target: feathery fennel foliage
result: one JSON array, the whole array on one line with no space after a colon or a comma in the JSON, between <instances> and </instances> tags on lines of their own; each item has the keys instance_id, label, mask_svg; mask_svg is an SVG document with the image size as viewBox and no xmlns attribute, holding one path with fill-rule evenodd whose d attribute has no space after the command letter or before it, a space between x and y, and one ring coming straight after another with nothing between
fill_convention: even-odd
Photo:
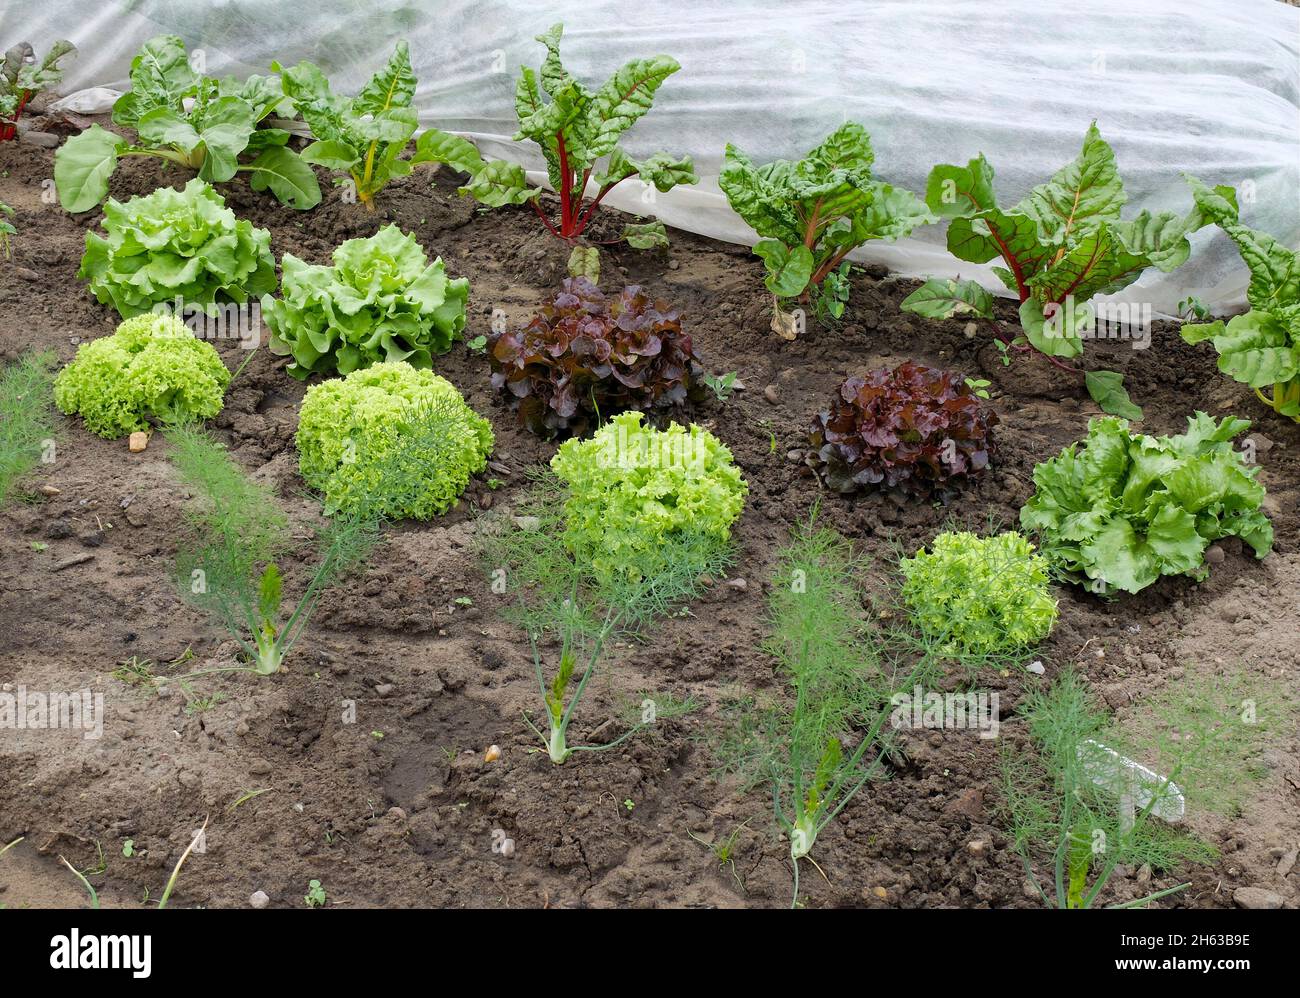
<instances>
[{"instance_id":1,"label":"feathery fennel foliage","mask_svg":"<svg viewBox=\"0 0 1300 998\"><path fill-rule=\"evenodd\" d=\"M362 511L328 520L317 536L318 557L315 568L298 600L286 606L278 560L289 547L288 521L270 489L249 479L220 444L198 426L175 426L165 431L180 478L196 499L187 516L195 540L177 554L177 580L186 599L210 614L236 641L251 663L244 671L273 675L307 626L322 593L364 560L378 539L379 518Z\"/></svg>"},{"instance_id":2,"label":"feathery fennel foliage","mask_svg":"<svg viewBox=\"0 0 1300 998\"><path fill-rule=\"evenodd\" d=\"M1223 810L1248 776L1250 759L1261 750L1268 733L1250 698L1232 702L1246 687L1191 676L1170 686L1135 712L1135 719L1118 723L1099 707L1077 672L1066 671L1050 687L1031 693L1018 711L1026 719L1034 751L1002 754L1004 810L1027 873L1048 908L1095 908L1117 865L1148 865L1155 871L1176 871L1187 864L1213 861L1214 848L1160 820L1156 813L1173 805L1181 790L1187 809ZM1098 743L1155 769L1156 780L1143 780L1130 815L1126 815L1114 788L1095 783ZM1185 883L1112 907L1140 907L1188 887ZM1035 870L1044 864L1052 871L1044 887Z\"/></svg>"},{"instance_id":3,"label":"feathery fennel foliage","mask_svg":"<svg viewBox=\"0 0 1300 998\"><path fill-rule=\"evenodd\" d=\"M0 375L0 506L9 497L18 481L34 469L40 460L42 442L52 435L52 354L28 354L7 367Z\"/></svg>"},{"instance_id":4,"label":"feathery fennel foliage","mask_svg":"<svg viewBox=\"0 0 1300 998\"><path fill-rule=\"evenodd\" d=\"M731 545L713 535L681 534L665 538L660 548L644 555L645 564L626 574L596 572L587 561L576 559L564 541L566 488L549 469L534 473L531 491L515 508L511 522L485 522L480 531L480 551L496 591L512 603L505 614L528 632L546 723L545 734L526 713L525 721L543 744L552 762L560 765L576 752L609 750L656 723L692 709L692 705L657 696L653 717L631 724L623 734L606 744L570 745L566 735L589 683L601 664L610 641L617 636L637 636L656 620L676 611L704 591L706 577L720 577L732 560ZM559 642L559 657L548 663L542 645L549 638Z\"/></svg>"},{"instance_id":5,"label":"feathery fennel foliage","mask_svg":"<svg viewBox=\"0 0 1300 998\"><path fill-rule=\"evenodd\" d=\"M812 521L798 530L780 555L770 598L770 637L764 646L776 660L790 687L788 700L770 706L744 705L718 747L723 769L738 774L749 788L766 782L771 788L775 820L789 839L794 881L793 907L799 900L799 860L810 855L818 836L871 780L885 778L884 766L892 743L891 696L918 683L931 663L893 656L867 627L863 606L863 590L850 543L831 529L817 528Z\"/></svg>"}]
</instances>

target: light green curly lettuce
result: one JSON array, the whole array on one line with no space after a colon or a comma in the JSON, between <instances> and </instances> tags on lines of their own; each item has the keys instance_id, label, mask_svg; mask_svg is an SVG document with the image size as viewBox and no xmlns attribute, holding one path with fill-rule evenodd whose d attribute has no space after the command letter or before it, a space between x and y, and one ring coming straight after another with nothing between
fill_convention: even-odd
<instances>
[{"instance_id":1,"label":"light green curly lettuce","mask_svg":"<svg viewBox=\"0 0 1300 998\"><path fill-rule=\"evenodd\" d=\"M427 370L418 370L403 362L378 363L310 388L302 403L296 441L300 456L300 472L307 483L324 494L326 513L363 511L395 518L428 519L452 507L474 474L483 470L495 440L489 422L472 410L451 383Z\"/></svg>"},{"instance_id":2,"label":"light green curly lettuce","mask_svg":"<svg viewBox=\"0 0 1300 998\"><path fill-rule=\"evenodd\" d=\"M275 274L269 232L237 218L225 205L224 198L203 181L195 177L180 191L165 187L122 204L111 198L104 206L104 236L87 231L85 251L77 277L86 279L100 303L112 305L124 319L153 310L155 305L181 303L188 307L201 307L211 314L219 301L241 304L274 288Z\"/></svg>"},{"instance_id":3,"label":"light green curly lettuce","mask_svg":"<svg viewBox=\"0 0 1300 998\"><path fill-rule=\"evenodd\" d=\"M1300 423L1300 256L1266 234L1240 225L1235 191L1229 187L1209 188L1193 177L1187 178L1199 209L1235 242L1252 275L1246 296L1252 310L1228 320L1182 326L1182 338L1193 345L1210 339L1219 355L1218 366L1222 372L1252 388L1259 399L1284 416Z\"/></svg>"},{"instance_id":4,"label":"light green curly lettuce","mask_svg":"<svg viewBox=\"0 0 1300 998\"><path fill-rule=\"evenodd\" d=\"M1021 534L1009 531L984 538L969 532L947 532L936 536L929 548L899 562L905 580L901 592L922 632L937 639L949 654L990 655L1014 653L1047 637L1057 617L1057 601L1051 596L1047 562Z\"/></svg>"},{"instance_id":5,"label":"light green curly lettuce","mask_svg":"<svg viewBox=\"0 0 1300 998\"><path fill-rule=\"evenodd\" d=\"M416 238L388 224L371 238L347 240L333 251L334 266L309 265L291 254L282 256L282 298L262 297L263 316L271 332L270 350L294 357L287 372L302 380L314 373L348 373L379 361L405 361L415 368L430 368L433 354L446 352L466 325L467 279L448 280L441 257L430 263Z\"/></svg>"},{"instance_id":6,"label":"light green curly lettuce","mask_svg":"<svg viewBox=\"0 0 1300 998\"><path fill-rule=\"evenodd\" d=\"M80 345L76 357L59 373L54 386L55 403L66 414L80 414L89 430L110 440L148 428L150 418L166 423L204 421L222 410L224 391L231 377L212 345L195 338L184 322L170 315L144 314L122 321L114 334Z\"/></svg>"},{"instance_id":7,"label":"light green curly lettuce","mask_svg":"<svg viewBox=\"0 0 1300 998\"><path fill-rule=\"evenodd\" d=\"M1041 551L1055 569L1097 593L1139 592L1164 575L1188 575L1200 581L1208 574L1203 558L1206 547L1220 537L1239 536L1262 558L1272 549L1273 526L1260 509L1266 490L1255 480L1259 469L1248 465L1230 443L1250 422L1227 416L1220 422L1197 411L1183 435L1156 437L1130 433L1126 421L1111 417L1092 420L1081 451L1074 444L1034 468L1035 493L1021 510L1021 526L1039 534Z\"/></svg>"},{"instance_id":8,"label":"light green curly lettuce","mask_svg":"<svg viewBox=\"0 0 1300 998\"><path fill-rule=\"evenodd\" d=\"M871 178L874 153L864 126L848 121L799 161L777 160L757 168L742 151L728 144L718 183L733 209L763 238L754 247L754 253L763 258L767 271L766 286L776 298L796 297L808 290L818 294L824 282L852 250L874 239L894 240L909 234L915 228L938 220L914 194Z\"/></svg>"},{"instance_id":9,"label":"light green curly lettuce","mask_svg":"<svg viewBox=\"0 0 1300 998\"><path fill-rule=\"evenodd\" d=\"M724 543L729 539L731 526L741 513L748 488L729 451L715 436L693 423L688 430L675 422L662 431L643 425L641 412L626 412L615 416L587 440L571 439L561 446L550 465L567 487L565 540L575 557L588 561L598 577L613 578L635 563L647 577L653 576L653 552L668 546L663 542L692 534Z\"/></svg>"}]
</instances>

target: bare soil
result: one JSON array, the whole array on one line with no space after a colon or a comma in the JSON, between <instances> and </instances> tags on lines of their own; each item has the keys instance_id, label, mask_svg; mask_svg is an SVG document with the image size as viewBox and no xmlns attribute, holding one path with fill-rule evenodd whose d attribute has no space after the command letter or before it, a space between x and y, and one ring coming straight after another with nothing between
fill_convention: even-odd
<instances>
[{"instance_id":1,"label":"bare soil","mask_svg":"<svg viewBox=\"0 0 1300 998\"><path fill-rule=\"evenodd\" d=\"M819 499L824 520L854 540L881 594L895 584L894 561L949 526L1014 526L1035 465L1083 435L1097 408L1074 380L1030 359L1005 367L986 337L900 313L898 303L915 285L872 267L856 275L845 322L787 343L772 335L761 263L745 249L674 231L670 252L606 251L604 284L638 283L679 306L703 361L715 372L737 371L746 389L688 412L730 446L752 490L736 532L740 586L718 586L685 617L664 622L645 644L621 647L583 711L580 738L612 719L622 698L650 688L697 699L702 709L616 750L551 766L520 718L536 697L527 640L501 618L473 552L474 508L510 506L529 466L548 460L555 447L525 432L491 393L487 359L460 344L435 364L494 425L502 488L476 480L457 509L432 523L395 525L364 572L327 598L284 672L272 678L216 677L194 683L216 705L196 712L177 683L156 694L112 677L131 656L166 664L192 649L187 669L232 664L236 648L178 596L170 573L185 506L159 437L140 455L60 418L57 460L32 480L59 490L0 511L0 684L104 693L107 716L102 740L62 732L0 730L0 844L26 837L0 861L0 907L84 905L85 893L57 857L88 870L105 907L154 901L196 828L209 818L206 852L188 861L172 905L240 907L259 889L277 906L301 906L309 879L322 880L332 906L785 906L791 897L787 847L772 828L770 799L716 779L709 740L729 699L780 691L772 661L759 648L773 553ZM1295 692L1300 656L1300 431L1215 370L1213 351L1183 345L1173 325L1157 324L1149 350L1118 341L1089 343L1089 363L1121 371L1151 433L1179 432L1193 409L1249 416L1278 540L1263 563L1230 542L1205 584L1172 578L1116 603L1063 587L1060 624L1039 653L1049 676L1075 662L1115 710L1184 671L1246 664ZM951 730L909 734L889 780L869 787L818 840L816 857L827 877L802 877L808 906L1032 907L1021 863L998 819L997 743ZM847 498L824 493L797 461L809 420L846 374L911 359L989 379L1000 422L995 467L944 506L871 494ZM522 323L562 276L566 254L525 209L484 212L455 193L456 177L423 168L383 192L376 214L329 194L318 209L298 214L237 183L222 188L230 207L271 232L273 251L324 263L337 243L395 221L471 283L468 338L487 332L493 308ZM11 142L0 147L0 199L17 209L14 260L0 266L0 362L37 347L71 360L78 342L111 333L118 319L75 278L86 229L98 225L98 211L75 219L42 199L53 152ZM1300 769L1294 729L1271 750L1255 797L1242 813L1201 829L1223 855L1217 865L1191 870L1192 887L1165 906L1225 907L1238 886L1266 887L1296 907L1300 884L1285 859L1300 843ZM215 428L244 467L276 488L305 538L318 515L296 471L296 411L305 389L261 349L233 385ZM119 200L189 179L145 160L123 163L110 185ZM1003 739L1024 738L1011 714L1031 674L979 676L1002 695ZM1125 870L1109 899L1124 900L1178 882ZM740 824L733 867L722 868L703 842L722 841ZM492 853L494 828L515 839L512 858ZM232 371L246 358L235 341L216 345ZM356 702L357 723L343 724L346 701ZM303 564L289 565L290 584L303 582ZM487 765L483 751L495 742L503 756Z\"/></svg>"}]
</instances>

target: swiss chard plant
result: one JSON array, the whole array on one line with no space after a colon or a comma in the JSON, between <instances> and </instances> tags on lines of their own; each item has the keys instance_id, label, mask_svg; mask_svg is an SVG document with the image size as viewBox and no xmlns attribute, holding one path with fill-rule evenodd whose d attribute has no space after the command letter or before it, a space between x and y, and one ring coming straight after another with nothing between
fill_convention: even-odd
<instances>
[{"instance_id":1,"label":"swiss chard plant","mask_svg":"<svg viewBox=\"0 0 1300 998\"><path fill-rule=\"evenodd\" d=\"M1107 413L1135 419L1142 415L1123 389L1122 375L1108 371L1085 371L1066 362L1083 354L1083 339L1094 335L1098 318L1093 297L1117 292L1135 282L1148 267L1170 272L1186 261L1191 250L1187 235L1206 224L1199 209L1184 215L1144 210L1125 221L1120 212L1127 199L1111 147L1102 139L1094 121L1089 128L1079 155L1011 208L999 208L993 185L993 169L982 154L964 166L941 164L931 170L925 202L938 217L948 219L947 248L958 259L978 264L1000 259L993 271L1019 299L1020 333L1008 333L996 322L991 295L972 280L930 279L903 301L901 308L929 318L981 318L990 321L995 336L1014 352L1035 352L1084 381L1091 396Z\"/></svg>"},{"instance_id":2,"label":"swiss chard plant","mask_svg":"<svg viewBox=\"0 0 1300 998\"><path fill-rule=\"evenodd\" d=\"M1231 442L1251 424L1230 416L1218 421L1198 411L1182 435L1156 437L1130 433L1127 422L1110 416L1092 420L1081 450L1072 444L1055 457L1034 467L1035 492L1020 511L1021 526L1038 534L1042 553L1058 573L1104 596L1119 591L1137 593L1165 575L1186 575L1201 581L1209 574L1203 557L1210 543L1225 536L1239 536L1262 559L1272 550L1273 526L1261 508L1266 492L1257 479L1259 469L1247 463Z\"/></svg>"},{"instance_id":3,"label":"swiss chard plant","mask_svg":"<svg viewBox=\"0 0 1300 998\"><path fill-rule=\"evenodd\" d=\"M33 98L55 86L62 78L62 72L57 63L65 56L76 53L76 48L68 40L59 40L54 43L44 58L38 61L31 44L24 42L6 51L0 68L0 142L16 139L18 121Z\"/></svg>"},{"instance_id":4,"label":"swiss chard plant","mask_svg":"<svg viewBox=\"0 0 1300 998\"><path fill-rule=\"evenodd\" d=\"M302 151L302 158L341 175L335 183L350 186L357 199L370 210L375 210L375 197L392 179L410 174L417 163L429 161L429 156L401 157L418 126L418 115L412 104L417 84L411 65L407 41L399 41L389 62L353 97L333 93L327 76L313 63L305 61L288 68L273 62L272 69L280 74L283 91L292 99L317 140Z\"/></svg>"},{"instance_id":5,"label":"swiss chard plant","mask_svg":"<svg viewBox=\"0 0 1300 998\"><path fill-rule=\"evenodd\" d=\"M1300 256L1266 234L1241 225L1234 189L1226 187L1209 188L1194 178L1189 178L1198 208L1236 243L1252 277L1246 294L1251 310L1224 322L1192 323L1182 326L1182 337L1192 345L1209 339L1219 355L1218 366L1222 372L1252 388L1258 398L1279 414L1300 422Z\"/></svg>"},{"instance_id":6,"label":"swiss chard plant","mask_svg":"<svg viewBox=\"0 0 1300 998\"><path fill-rule=\"evenodd\" d=\"M757 168L743 152L728 144L718 183L733 209L762 237L753 250L765 262L767 289L775 296L777 319L773 327L788 339L797 334L795 325L780 308L782 299L810 298L819 317L839 318L847 298L847 255L872 239L894 240L907 235L917 227L938 220L914 194L871 178L874 155L868 134L862 125L848 121L799 161L777 160Z\"/></svg>"},{"instance_id":7,"label":"swiss chard plant","mask_svg":"<svg viewBox=\"0 0 1300 998\"><path fill-rule=\"evenodd\" d=\"M214 184L228 181L241 172L249 174L250 185L254 191L270 190L281 203L303 211L320 203L320 189L311 167L287 146L288 130L258 126L274 112L291 113L289 98L273 78L253 76L243 81L207 77L193 70L182 40L174 36L158 36L148 41L133 60L130 72L131 88L115 102L111 116L115 124L136 130L136 143L96 125L67 140L55 155L55 180L61 205L69 212L90 211L106 197L109 179L123 156L155 157L196 172L199 178Z\"/></svg>"},{"instance_id":8,"label":"swiss chard plant","mask_svg":"<svg viewBox=\"0 0 1300 998\"><path fill-rule=\"evenodd\" d=\"M469 141L435 130L424 132L417 143L417 159L444 162L472 176L461 192L490 207L530 203L549 232L572 244L586 233L602 201L615 186L632 177L663 194L680 184L694 184L697 180L690 158L660 152L635 160L618 144L621 135L648 111L661 84L681 67L672 57L660 55L628 61L598 90L590 91L562 66L559 49L563 25L556 24L537 38L548 50L539 72L524 66L516 86L515 105L519 126L515 141L532 140L542 149L551 188L559 197L559 217L549 217L539 201L543 190L529 186L523 166L502 161L484 161ZM619 239L640 250L668 244L663 223L627 224ZM575 253L570 262L571 274L591 277L591 253ZM589 187L595 196L585 198Z\"/></svg>"}]
</instances>

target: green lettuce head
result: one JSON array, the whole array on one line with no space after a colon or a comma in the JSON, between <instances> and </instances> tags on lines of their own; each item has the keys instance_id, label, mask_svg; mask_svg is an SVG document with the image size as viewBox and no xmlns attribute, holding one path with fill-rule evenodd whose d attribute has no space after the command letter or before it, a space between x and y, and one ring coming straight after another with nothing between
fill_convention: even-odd
<instances>
[{"instance_id":1,"label":"green lettuce head","mask_svg":"<svg viewBox=\"0 0 1300 998\"><path fill-rule=\"evenodd\" d=\"M552 469L568 488L565 540L576 557L589 563L597 576L653 575L656 552L670 551L675 543L695 539L707 543L726 544L732 524L740 516L748 488L726 447L712 434L693 423L689 429L672 422L663 432L644 425L639 411L616 415L587 440L571 439L561 446L551 462Z\"/></svg>"},{"instance_id":2,"label":"green lettuce head","mask_svg":"<svg viewBox=\"0 0 1300 998\"><path fill-rule=\"evenodd\" d=\"M936 536L929 548L899 562L905 580L901 592L921 631L938 639L948 653L979 655L1012 654L1047 638L1057 617L1057 603L1051 595L1047 563L1021 534L1009 531L985 538L968 532L947 532Z\"/></svg>"},{"instance_id":3,"label":"green lettuce head","mask_svg":"<svg viewBox=\"0 0 1300 998\"><path fill-rule=\"evenodd\" d=\"M309 388L301 407L296 441L300 454L300 472L307 483L324 494L326 512L362 513L397 518L428 519L449 509L463 493L472 475L484 469L494 441L490 423L472 410L451 383L427 370L418 370L403 362L377 364Z\"/></svg>"},{"instance_id":4,"label":"green lettuce head","mask_svg":"<svg viewBox=\"0 0 1300 998\"><path fill-rule=\"evenodd\" d=\"M180 191L162 187L147 196L135 197L124 204L110 198L104 206L105 237L90 231L86 235L86 248L77 277L86 279L99 302L114 306L124 319L150 311L160 303L199 307L211 313L218 302L242 304L274 288L275 280L274 262L270 252L268 230L255 228L225 207L224 199L205 182L195 177Z\"/></svg>"},{"instance_id":5,"label":"green lettuce head","mask_svg":"<svg viewBox=\"0 0 1300 998\"><path fill-rule=\"evenodd\" d=\"M371 238L346 240L333 253L333 266L310 265L287 253L282 259L282 299L276 300L267 295L262 298L263 315L271 332L271 350L294 358L287 371L302 380L314 373L349 373L380 361L403 361L417 368L431 368L433 355L446 352L465 327L468 280L448 278L441 258L430 263L416 238L389 224Z\"/></svg>"},{"instance_id":6,"label":"green lettuce head","mask_svg":"<svg viewBox=\"0 0 1300 998\"><path fill-rule=\"evenodd\" d=\"M1256 480L1258 472L1233 448L1232 439L1250 426L1248 421L1226 416L1220 423L1199 411L1189 418L1186 434L1159 438L1130 433L1126 421L1112 417L1092 420L1081 450L1072 445L1034 469L1035 493L1021 510L1021 526L1039 534L1041 550L1055 569L1100 594L1141 591L1164 575L1188 575L1200 581L1209 573L1202 558L1209 543L1226 536L1239 536L1262 558L1272 549L1273 526L1260 509L1266 491Z\"/></svg>"},{"instance_id":7,"label":"green lettuce head","mask_svg":"<svg viewBox=\"0 0 1300 998\"><path fill-rule=\"evenodd\" d=\"M212 345L195 338L185 323L175 317L150 313L130 318L120 324L114 334L81 345L74 360L61 371L54 384L55 403L65 414L81 414L89 430L110 440L148 428L150 418L163 422L203 421L219 414L230 375Z\"/></svg>"}]
</instances>

